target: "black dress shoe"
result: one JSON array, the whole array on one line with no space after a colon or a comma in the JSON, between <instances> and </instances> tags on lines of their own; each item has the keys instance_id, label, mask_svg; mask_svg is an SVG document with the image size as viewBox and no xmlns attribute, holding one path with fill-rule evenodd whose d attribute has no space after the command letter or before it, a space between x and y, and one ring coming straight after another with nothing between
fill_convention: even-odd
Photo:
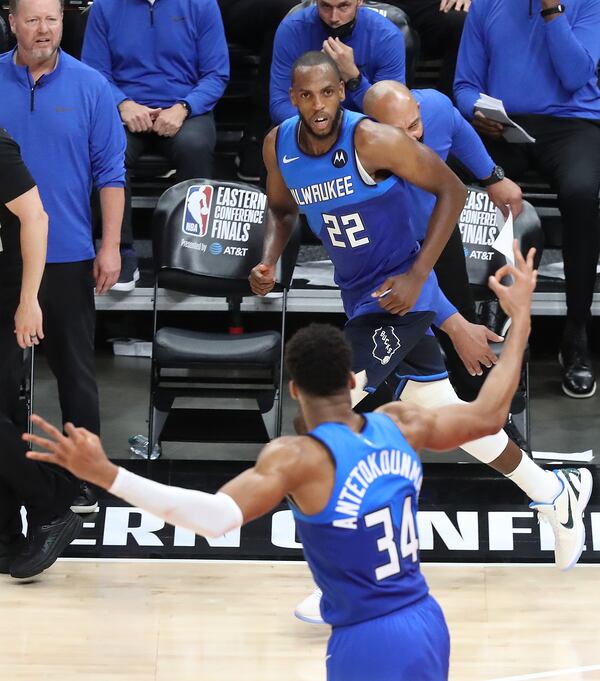
<instances>
[{"instance_id":1,"label":"black dress shoe","mask_svg":"<svg viewBox=\"0 0 600 681\"><path fill-rule=\"evenodd\" d=\"M83 520L69 509L65 514L45 524L32 526L28 530L28 544L26 550L13 561L10 567L10 573L12 577L21 579L30 578L42 572L53 564L64 550L78 535L83 525Z\"/></svg>"},{"instance_id":2,"label":"black dress shoe","mask_svg":"<svg viewBox=\"0 0 600 681\"><path fill-rule=\"evenodd\" d=\"M562 367L562 391L571 398L588 398L594 395L596 388L596 383L585 326L573 327L568 326L565 330L559 360Z\"/></svg>"},{"instance_id":3,"label":"black dress shoe","mask_svg":"<svg viewBox=\"0 0 600 681\"><path fill-rule=\"evenodd\" d=\"M9 574L11 566L14 561L24 550L26 546L26 541L24 535L19 535L9 542L4 542L0 541L0 574Z\"/></svg>"}]
</instances>

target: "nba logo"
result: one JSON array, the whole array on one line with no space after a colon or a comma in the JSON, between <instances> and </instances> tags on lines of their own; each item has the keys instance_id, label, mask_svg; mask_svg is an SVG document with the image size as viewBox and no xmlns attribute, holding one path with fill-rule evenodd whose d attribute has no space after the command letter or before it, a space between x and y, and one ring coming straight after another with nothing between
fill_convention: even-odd
<instances>
[{"instance_id":1,"label":"nba logo","mask_svg":"<svg viewBox=\"0 0 600 681\"><path fill-rule=\"evenodd\" d=\"M182 230L185 234L200 237L206 236L208 229L208 225L213 195L213 187L208 185L200 186L196 185L190 187L187 192L182 224Z\"/></svg>"}]
</instances>

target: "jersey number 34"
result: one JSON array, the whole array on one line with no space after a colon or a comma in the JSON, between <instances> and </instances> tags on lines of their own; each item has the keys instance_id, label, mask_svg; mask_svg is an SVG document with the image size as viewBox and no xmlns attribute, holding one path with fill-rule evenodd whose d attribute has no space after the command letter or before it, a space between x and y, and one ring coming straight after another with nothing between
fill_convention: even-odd
<instances>
[{"instance_id":1,"label":"jersey number 34","mask_svg":"<svg viewBox=\"0 0 600 681\"><path fill-rule=\"evenodd\" d=\"M415 528L414 516L412 510L412 496L407 496L404 501L400 529L399 548L394 540L394 528L390 508L386 507L363 516L367 527L372 527L379 524L383 525L383 535L377 541L377 547L380 552L386 552L388 556L388 562L376 568L375 577L379 581L401 572L400 557L405 558L411 557L413 562L418 561L418 539ZM398 548L401 550L399 555Z\"/></svg>"},{"instance_id":2,"label":"jersey number 34","mask_svg":"<svg viewBox=\"0 0 600 681\"><path fill-rule=\"evenodd\" d=\"M323 221L329 234L331 244L336 247L345 248L349 245L352 249L369 243L369 239L359 213L347 214L349 215L338 216L327 214L322 215Z\"/></svg>"}]
</instances>

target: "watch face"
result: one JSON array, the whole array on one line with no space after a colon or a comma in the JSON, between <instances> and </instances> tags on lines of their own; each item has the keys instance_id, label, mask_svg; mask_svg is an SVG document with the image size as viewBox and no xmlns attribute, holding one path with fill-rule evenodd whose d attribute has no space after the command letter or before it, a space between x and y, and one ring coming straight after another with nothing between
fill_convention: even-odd
<instances>
[{"instance_id":1,"label":"watch face","mask_svg":"<svg viewBox=\"0 0 600 681\"><path fill-rule=\"evenodd\" d=\"M502 167L498 166L496 166L494 170L494 175L500 180L501 180L505 178L505 173Z\"/></svg>"}]
</instances>

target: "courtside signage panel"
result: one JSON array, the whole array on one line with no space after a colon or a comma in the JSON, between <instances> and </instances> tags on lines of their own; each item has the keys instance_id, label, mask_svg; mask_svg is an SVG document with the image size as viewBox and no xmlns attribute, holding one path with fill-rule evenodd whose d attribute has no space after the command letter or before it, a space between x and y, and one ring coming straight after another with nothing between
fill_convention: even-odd
<instances>
[{"instance_id":1,"label":"courtside signage panel","mask_svg":"<svg viewBox=\"0 0 600 681\"><path fill-rule=\"evenodd\" d=\"M418 518L421 558L425 562L522 563L553 563L553 535L547 523L538 523L537 516L527 505L527 500L517 487L502 477L488 477L485 467L475 465L426 465ZM87 517L81 536L64 553L67 557L221 559L302 559L302 547L297 538L292 512L284 504L266 516L222 537L210 540L196 536L188 530L172 527L153 515L129 506L105 492L100 498L100 512ZM222 462L161 461L152 463L153 476L157 481L214 492L232 476L248 467L248 463ZM580 563L600 563L600 505L591 500L585 515L587 542ZM145 462L127 462L123 465L139 473L148 474ZM600 485L600 477L592 467L596 485Z\"/></svg>"}]
</instances>

